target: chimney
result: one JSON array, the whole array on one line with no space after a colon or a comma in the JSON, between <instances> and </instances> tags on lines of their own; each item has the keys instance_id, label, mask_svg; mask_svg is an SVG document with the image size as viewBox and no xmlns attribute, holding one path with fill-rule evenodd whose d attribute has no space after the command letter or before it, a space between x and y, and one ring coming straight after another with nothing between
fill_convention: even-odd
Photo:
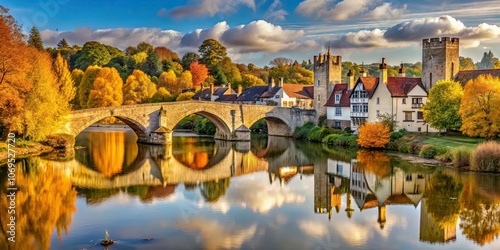
<instances>
[{"instance_id":1,"label":"chimney","mask_svg":"<svg viewBox=\"0 0 500 250\"><path fill-rule=\"evenodd\" d=\"M400 67L401 66L399 70L399 76L401 77L405 77L405 71L404 64L402 63L401 63Z\"/></svg>"},{"instance_id":2,"label":"chimney","mask_svg":"<svg viewBox=\"0 0 500 250\"><path fill-rule=\"evenodd\" d=\"M348 89L353 89L355 84L354 79L354 74L352 70L350 69L348 73L347 74L347 79Z\"/></svg>"},{"instance_id":3,"label":"chimney","mask_svg":"<svg viewBox=\"0 0 500 250\"><path fill-rule=\"evenodd\" d=\"M239 97L241 94L243 89L241 84L239 84L237 90L237 96Z\"/></svg>"},{"instance_id":4,"label":"chimney","mask_svg":"<svg viewBox=\"0 0 500 250\"><path fill-rule=\"evenodd\" d=\"M365 69L364 68L364 62L361 67L360 72L361 77L367 77L367 74Z\"/></svg>"},{"instance_id":5,"label":"chimney","mask_svg":"<svg viewBox=\"0 0 500 250\"><path fill-rule=\"evenodd\" d=\"M232 87L230 82L228 82L227 88L228 88L225 93L227 94L231 94L232 92Z\"/></svg>"},{"instance_id":6,"label":"chimney","mask_svg":"<svg viewBox=\"0 0 500 250\"><path fill-rule=\"evenodd\" d=\"M272 77L268 77L268 89L272 89L274 86L274 79Z\"/></svg>"},{"instance_id":7,"label":"chimney","mask_svg":"<svg viewBox=\"0 0 500 250\"><path fill-rule=\"evenodd\" d=\"M279 80L279 85L277 86L282 87L283 87L283 82L284 78L282 77L280 77Z\"/></svg>"},{"instance_id":8,"label":"chimney","mask_svg":"<svg viewBox=\"0 0 500 250\"><path fill-rule=\"evenodd\" d=\"M380 70L380 74L379 81L385 83L383 84L387 84L387 65L385 61L385 58L382 58L382 62L379 67Z\"/></svg>"},{"instance_id":9,"label":"chimney","mask_svg":"<svg viewBox=\"0 0 500 250\"><path fill-rule=\"evenodd\" d=\"M212 96L214 92L214 84L212 84L214 83L210 84L210 96Z\"/></svg>"}]
</instances>

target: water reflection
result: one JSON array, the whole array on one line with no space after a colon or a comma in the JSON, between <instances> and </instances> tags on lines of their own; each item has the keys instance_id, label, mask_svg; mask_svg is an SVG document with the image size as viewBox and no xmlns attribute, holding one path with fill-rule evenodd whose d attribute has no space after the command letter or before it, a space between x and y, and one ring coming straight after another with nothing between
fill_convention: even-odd
<instances>
[{"instance_id":1,"label":"water reflection","mask_svg":"<svg viewBox=\"0 0 500 250\"><path fill-rule=\"evenodd\" d=\"M25 162L18 176L20 192L18 200L24 216L19 222L19 236L30 240L30 249L50 249L89 248L81 243L100 239L93 232L109 228L116 237L120 237L118 247L161 249L166 246L182 249L202 248L207 249L275 249L280 248L303 249L325 249L333 247L351 249L403 247L417 249L429 247L452 249L459 245L465 249L474 249L480 246L498 246L500 230L500 175L465 174L446 169L440 170L410 164L376 151L360 151L356 152L326 148L322 145L312 145L283 138L265 138L246 143L219 142L206 138L174 138L175 143L170 146L130 145L134 138L125 133L113 135L102 133L97 135L86 135L78 141L85 148L76 151L76 160L63 162L47 161L33 158ZM82 216L73 226L69 241L58 242L50 238L54 228L60 238L63 231L67 233L74 213ZM155 241L146 243L136 237L154 237ZM6 216L3 212L0 216L4 232ZM6 196L2 194L0 205L6 206ZM0 175L5 181L6 171L0 168ZM288 241L276 240L287 236ZM89 233L89 223L93 225Z\"/></svg>"}]
</instances>

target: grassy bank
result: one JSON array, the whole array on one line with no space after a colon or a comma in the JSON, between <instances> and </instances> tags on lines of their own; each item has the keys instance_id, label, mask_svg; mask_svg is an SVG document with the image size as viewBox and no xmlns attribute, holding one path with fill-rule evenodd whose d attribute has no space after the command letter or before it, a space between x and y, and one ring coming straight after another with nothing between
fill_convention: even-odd
<instances>
[{"instance_id":1,"label":"grassy bank","mask_svg":"<svg viewBox=\"0 0 500 250\"><path fill-rule=\"evenodd\" d=\"M10 148L15 151L15 159L24 158L30 156L38 155L51 152L54 150L52 147L35 142L28 141L20 139L16 139L15 147ZM8 153L9 148L8 144L4 142L0 142L0 165L6 164L8 157L9 151Z\"/></svg>"}]
</instances>

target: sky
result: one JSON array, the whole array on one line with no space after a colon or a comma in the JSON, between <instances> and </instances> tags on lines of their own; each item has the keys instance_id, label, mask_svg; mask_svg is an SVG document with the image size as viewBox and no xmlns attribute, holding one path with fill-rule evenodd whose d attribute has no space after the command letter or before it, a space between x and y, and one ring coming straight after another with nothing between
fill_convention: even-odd
<instances>
[{"instance_id":1,"label":"sky","mask_svg":"<svg viewBox=\"0 0 500 250\"><path fill-rule=\"evenodd\" d=\"M484 52L490 50L499 57L500 50L500 0L469 1L465 0L304 0L142 0L0 0L0 4L7 8L23 27L26 34L33 25L40 29L45 46L54 46L64 37L70 45L82 45L86 42L94 40L124 49L144 41L156 46L166 46L181 55L190 51L196 52L204 39L213 38L221 42L228 50L228 55L237 63L251 63L263 67L276 57L285 57L300 61L312 59L314 55L325 53L330 46L332 54L343 56L343 60L366 64L380 62L384 56L391 65L421 61L421 41L425 38L448 36L460 38L460 55L470 57L476 62L480 60Z\"/></svg>"}]
</instances>

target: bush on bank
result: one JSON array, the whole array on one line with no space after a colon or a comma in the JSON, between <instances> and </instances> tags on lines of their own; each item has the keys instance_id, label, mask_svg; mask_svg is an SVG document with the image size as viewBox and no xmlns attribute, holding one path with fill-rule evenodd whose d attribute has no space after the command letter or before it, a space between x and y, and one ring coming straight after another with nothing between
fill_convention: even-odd
<instances>
[{"instance_id":1,"label":"bush on bank","mask_svg":"<svg viewBox=\"0 0 500 250\"><path fill-rule=\"evenodd\" d=\"M471 167L472 170L486 172L500 172L500 143L493 141L490 141L479 144L476 149L472 154Z\"/></svg>"}]
</instances>

